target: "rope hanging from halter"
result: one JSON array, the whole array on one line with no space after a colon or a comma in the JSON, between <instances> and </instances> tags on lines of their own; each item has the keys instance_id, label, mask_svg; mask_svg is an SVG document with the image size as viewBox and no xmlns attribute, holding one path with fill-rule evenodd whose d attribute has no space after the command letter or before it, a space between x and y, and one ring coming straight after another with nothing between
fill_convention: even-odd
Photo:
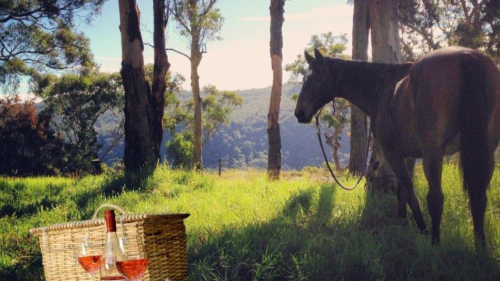
<instances>
[{"instance_id":1,"label":"rope hanging from halter","mask_svg":"<svg viewBox=\"0 0 500 281\"><path fill-rule=\"evenodd\" d=\"M366 171L368 158L370 141L371 135L371 127L368 131L368 138L366 150L366 154L364 164L362 171L362 172L359 176L358 180L356 182L353 186L347 187L340 182L337 178L330 165L325 152L322 141L321 134L321 130L319 124L319 116L322 110L322 109L315 115L318 139L322 152L324 158L328 169L331 175L337 184L342 188L346 190L353 190L357 187ZM365 129L367 125L366 115L365 118ZM333 106L333 110L335 111L335 109Z\"/></svg>"}]
</instances>

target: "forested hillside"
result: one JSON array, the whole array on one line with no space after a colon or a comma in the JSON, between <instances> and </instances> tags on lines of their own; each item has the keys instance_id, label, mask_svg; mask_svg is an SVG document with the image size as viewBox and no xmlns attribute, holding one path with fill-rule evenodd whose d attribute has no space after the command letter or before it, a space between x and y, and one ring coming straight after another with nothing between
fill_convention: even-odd
<instances>
[{"instance_id":1,"label":"forested hillside","mask_svg":"<svg viewBox=\"0 0 500 281\"><path fill-rule=\"evenodd\" d=\"M236 168L254 167L261 168L267 167L267 152L268 148L266 126L269 101L270 87L261 89L240 90L236 91L244 98L244 105L233 112L231 124L223 127L207 144L203 152L204 167L211 168L217 167L219 159L222 159L223 167ZM315 127L299 124L293 114L295 103L290 97L300 91L300 85L284 85L281 105L280 122L282 145L282 161L283 169L299 169L311 165L318 166L324 161L318 144ZM99 141L104 144L103 150L109 144L111 137L108 132L117 124L117 120L109 113L101 118L97 124L99 132ZM122 158L123 152L123 143L113 151L105 161L109 164L114 163ZM349 140L344 136L341 141L340 157L345 165L349 150ZM191 94L186 92L181 94L181 98L189 98ZM163 146L162 158L167 157ZM168 141L169 135L165 133L164 141ZM331 149L326 153L331 154Z\"/></svg>"}]
</instances>

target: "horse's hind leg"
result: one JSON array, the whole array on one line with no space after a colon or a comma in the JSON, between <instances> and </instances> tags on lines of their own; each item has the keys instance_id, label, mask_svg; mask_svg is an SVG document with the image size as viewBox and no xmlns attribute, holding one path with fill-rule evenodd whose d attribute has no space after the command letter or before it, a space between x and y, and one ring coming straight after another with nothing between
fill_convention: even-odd
<instances>
[{"instance_id":1,"label":"horse's hind leg","mask_svg":"<svg viewBox=\"0 0 500 281\"><path fill-rule=\"evenodd\" d=\"M440 226L443 209L444 197L441 185L442 172L443 156L444 156L443 152L432 150L428 150L424 152L423 159L423 165L424 171L429 187L427 198L428 207L432 222L431 232L432 245L440 243Z\"/></svg>"},{"instance_id":2,"label":"horse's hind leg","mask_svg":"<svg viewBox=\"0 0 500 281\"><path fill-rule=\"evenodd\" d=\"M485 246L484 219L486 208L487 202L486 189L482 190L475 190L469 191L469 197L471 212L473 220L475 240L478 245Z\"/></svg>"},{"instance_id":3,"label":"horse's hind leg","mask_svg":"<svg viewBox=\"0 0 500 281\"><path fill-rule=\"evenodd\" d=\"M473 220L475 240L478 245L485 246L484 220L487 203L487 196L486 191L490 181L493 173L494 161L494 152L493 150L489 156L490 159L484 160L489 162L487 169L482 179L476 178L471 182L464 183L469 185L467 189L469 197L469 201Z\"/></svg>"}]
</instances>

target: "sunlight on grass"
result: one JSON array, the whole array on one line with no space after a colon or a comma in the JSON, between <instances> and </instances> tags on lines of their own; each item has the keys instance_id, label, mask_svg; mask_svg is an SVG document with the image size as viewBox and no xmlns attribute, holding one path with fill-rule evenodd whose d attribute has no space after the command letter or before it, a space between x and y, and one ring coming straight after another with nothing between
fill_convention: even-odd
<instances>
[{"instance_id":1,"label":"sunlight on grass","mask_svg":"<svg viewBox=\"0 0 500 281\"><path fill-rule=\"evenodd\" d=\"M411 217L406 223L397 217L397 200L394 194L381 192L367 193L362 186L351 192L338 188L322 170L283 172L281 181L268 181L264 171L250 170L225 170L220 178L216 172L208 171L201 173L159 167L152 178L133 191L123 191L123 173L113 172L107 175L80 179L52 178L14 179L0 178L0 208L4 215L0 220L0 280L15 280L21 272L33 280L41 280L41 258L37 239L27 234L30 228L64 222L89 219L100 204L107 202L122 206L128 213L191 213L185 221L188 238L189 280L425 280L429 279L494 280L500 278L500 228L497 222L500 215L500 174L495 173L489 192L489 203L486 218L489 249L488 256L477 253L474 247L471 218L466 197L462 189L460 172L456 165L445 165L443 176L443 189L446 197L442 225L442 244L438 247L430 247L430 237L420 234ZM415 183L426 223L431 226L426 204L427 185L421 167L417 165ZM348 186L356 181L355 177L342 176Z\"/></svg>"}]
</instances>

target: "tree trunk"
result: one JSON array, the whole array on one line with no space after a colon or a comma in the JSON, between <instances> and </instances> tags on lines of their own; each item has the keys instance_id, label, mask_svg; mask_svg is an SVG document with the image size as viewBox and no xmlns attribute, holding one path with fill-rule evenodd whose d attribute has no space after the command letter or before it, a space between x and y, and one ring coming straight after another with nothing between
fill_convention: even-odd
<instances>
[{"instance_id":1,"label":"tree trunk","mask_svg":"<svg viewBox=\"0 0 500 281\"><path fill-rule=\"evenodd\" d=\"M374 62L387 63L402 63L402 59L399 35L399 24L397 12L397 8L398 0L388 0L384 1L376 0L369 0L370 4L369 7L371 27L372 56Z\"/></svg>"},{"instance_id":2,"label":"tree trunk","mask_svg":"<svg viewBox=\"0 0 500 281\"><path fill-rule=\"evenodd\" d=\"M339 157L338 156L338 149L339 149L341 145L338 141L339 136L342 134L342 129L336 129L333 135L329 136L325 135L326 140L326 144L332 148L332 155L334 162L335 166L335 170L340 173L341 171L342 173L342 169Z\"/></svg>"},{"instance_id":3,"label":"tree trunk","mask_svg":"<svg viewBox=\"0 0 500 281\"><path fill-rule=\"evenodd\" d=\"M196 171L200 171L203 169L202 150L202 110L201 105L202 101L200 91L198 68L202 59L202 54L200 48L200 40L203 27L200 21L198 13L199 9L198 0L186 0L187 8L187 14L189 21L191 40L191 54L190 58L191 70L191 86L193 98L194 113L193 136L193 155L192 164Z\"/></svg>"},{"instance_id":4,"label":"tree trunk","mask_svg":"<svg viewBox=\"0 0 500 281\"><path fill-rule=\"evenodd\" d=\"M154 146L155 161L157 162L161 161L160 154L163 136L163 121L165 106L166 76L170 66L166 52L165 41L166 41L165 32L167 21L165 14L165 0L153 0L154 26L154 64L152 92L153 92L151 103L153 109L152 113L153 117L151 121L152 125Z\"/></svg>"},{"instance_id":5,"label":"tree trunk","mask_svg":"<svg viewBox=\"0 0 500 281\"><path fill-rule=\"evenodd\" d=\"M365 121L366 115L358 108L354 105L351 104L351 129L350 148L349 171L354 174L362 174L366 159L366 152L367 142L366 125ZM370 28L370 23L368 5L368 0L355 0L354 3L353 28L353 42L352 59L354 60L367 61L368 43L368 36Z\"/></svg>"},{"instance_id":6,"label":"tree trunk","mask_svg":"<svg viewBox=\"0 0 500 281\"><path fill-rule=\"evenodd\" d=\"M283 74L282 71L282 50L283 46L282 27L284 20L284 8L285 0L271 0L270 9L271 20L270 35L270 44L271 62L273 73L273 80L268 117L267 128L269 146L268 159L268 175L271 180L279 179L281 168L281 140L279 122L279 117L282 87Z\"/></svg>"},{"instance_id":7,"label":"tree trunk","mask_svg":"<svg viewBox=\"0 0 500 281\"><path fill-rule=\"evenodd\" d=\"M120 21L120 25L122 49L122 66L121 73L125 94L125 146L124 159L125 169L127 173L127 184L129 188L134 188L140 181L141 177L147 177L153 171L156 164L154 148L154 139L152 130L150 126L150 121L153 117L150 103L151 97L151 89L145 79L144 63L143 56L143 43L140 28L140 13L135 0L119 0Z\"/></svg>"},{"instance_id":8,"label":"tree trunk","mask_svg":"<svg viewBox=\"0 0 500 281\"><path fill-rule=\"evenodd\" d=\"M374 62L387 63L402 63L402 58L399 37L399 32L397 10L397 0L389 0L385 1L373 0L369 0L369 10L371 26L372 57ZM373 149L367 176L367 181L369 188L373 188L377 189L384 188L396 189L399 183L397 178L387 162L376 139L374 139Z\"/></svg>"},{"instance_id":9,"label":"tree trunk","mask_svg":"<svg viewBox=\"0 0 500 281\"><path fill-rule=\"evenodd\" d=\"M194 109L194 124L193 128L194 132L193 149L193 163L194 168L198 171L203 169L202 152L202 114L200 88L199 82L198 67L201 61L201 54L199 48L199 37L193 34L192 48L191 53L191 86L193 95Z\"/></svg>"}]
</instances>

